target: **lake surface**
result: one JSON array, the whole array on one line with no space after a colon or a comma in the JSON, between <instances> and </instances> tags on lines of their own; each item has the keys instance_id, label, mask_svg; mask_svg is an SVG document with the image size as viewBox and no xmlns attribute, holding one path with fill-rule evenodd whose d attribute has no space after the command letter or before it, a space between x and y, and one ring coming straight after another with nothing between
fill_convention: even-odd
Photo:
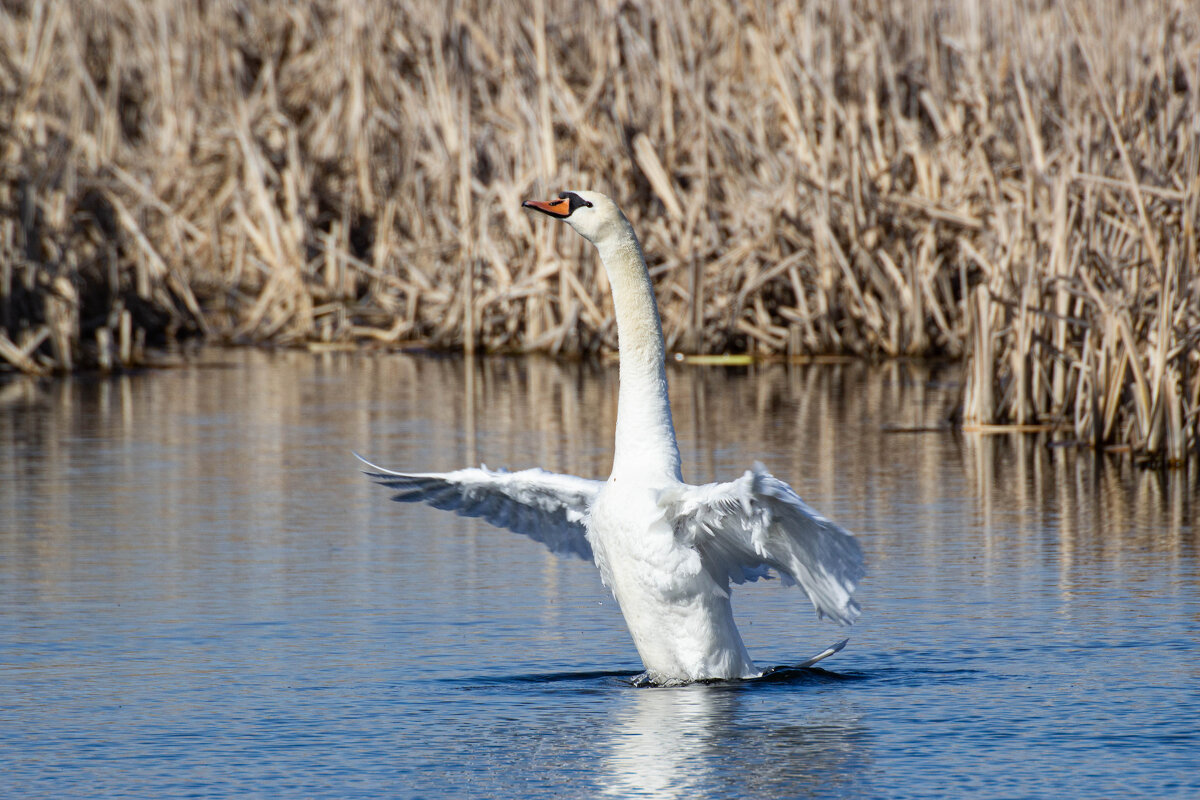
<instances>
[{"instance_id":1,"label":"lake surface","mask_svg":"<svg viewBox=\"0 0 1200 800\"><path fill-rule=\"evenodd\" d=\"M188 368L112 378L0 384L0 794L9 798L122 797L536 798L543 797L1195 797L1200 790L1200 583L1197 474L1151 473L1030 438L894 431L939 424L955 403L957 372L894 364L741 368L678 367L669 372L686 478L694 482L734 478L758 459L816 507L859 535L868 561L861 622L847 631L819 621L798 591L772 581L737 588L734 606L750 652L761 666L795 664L849 634L850 646L817 668L754 682L637 689L628 680L642 670L617 608L589 563L555 557L525 538L428 508L398 504L362 477L351 450L394 468L440 470L478 463L607 476L615 414L616 368L512 359L469 361L424 356L217 351Z\"/></svg>"}]
</instances>

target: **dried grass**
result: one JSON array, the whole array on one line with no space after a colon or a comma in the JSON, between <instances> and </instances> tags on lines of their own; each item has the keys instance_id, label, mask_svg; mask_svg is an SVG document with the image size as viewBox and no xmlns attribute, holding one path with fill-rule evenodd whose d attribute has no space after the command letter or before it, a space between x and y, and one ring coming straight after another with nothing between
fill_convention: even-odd
<instances>
[{"instance_id":1,"label":"dried grass","mask_svg":"<svg viewBox=\"0 0 1200 800\"><path fill-rule=\"evenodd\" d=\"M519 200L576 185L613 193L637 226L656 277L669 346L695 353L949 355L966 360L965 424L1057 425L1096 446L1121 444L1150 459L1177 461L1200 449L1200 284L1196 235L1200 191L1200 8L1187 0L1141 2L889 0L832 3L566 2L212 2L161 0L30 0L0 6L0 363L29 372L132 363L144 346L192 333L243 341L425 343L436 347L586 353L616 346L611 307L602 273L577 236L519 211Z\"/></svg>"}]
</instances>

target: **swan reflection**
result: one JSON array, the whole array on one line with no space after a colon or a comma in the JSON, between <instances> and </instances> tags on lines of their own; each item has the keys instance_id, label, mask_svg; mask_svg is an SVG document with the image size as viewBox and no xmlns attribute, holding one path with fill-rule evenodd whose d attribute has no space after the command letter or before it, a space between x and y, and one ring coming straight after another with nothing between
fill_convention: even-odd
<instances>
[{"instance_id":1,"label":"swan reflection","mask_svg":"<svg viewBox=\"0 0 1200 800\"><path fill-rule=\"evenodd\" d=\"M829 696L819 697L803 685L694 685L633 691L623 694L624 707L614 713L609 731L601 737L603 787L606 795L617 797L643 795L665 798L724 796L736 791L741 796L775 796L782 791L790 795L805 794L801 786L819 787L823 793L838 785L853 786L869 758L864 751L864 733L857 715L829 703Z\"/></svg>"}]
</instances>

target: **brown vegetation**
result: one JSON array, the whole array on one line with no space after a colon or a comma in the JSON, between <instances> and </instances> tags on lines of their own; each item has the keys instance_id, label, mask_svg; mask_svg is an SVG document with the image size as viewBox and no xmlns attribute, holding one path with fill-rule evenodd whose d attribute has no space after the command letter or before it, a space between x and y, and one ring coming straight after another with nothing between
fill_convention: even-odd
<instances>
[{"instance_id":1,"label":"brown vegetation","mask_svg":"<svg viewBox=\"0 0 1200 800\"><path fill-rule=\"evenodd\" d=\"M505 2L26 0L0 6L0 363L29 372L134 362L142 347L192 333L242 341L422 343L471 349L590 353L616 345L603 273L577 236L519 211L520 200L570 187L596 188L616 196L639 230L658 285L669 346L685 351L773 354L945 355L966 358L964 423L1062 426L1093 445L1123 444L1150 458L1178 460L1200 448L1200 288L1196 230L1200 195L1200 8L1188 0L1086 3L1079 0L850 0L841 3Z\"/></svg>"}]
</instances>

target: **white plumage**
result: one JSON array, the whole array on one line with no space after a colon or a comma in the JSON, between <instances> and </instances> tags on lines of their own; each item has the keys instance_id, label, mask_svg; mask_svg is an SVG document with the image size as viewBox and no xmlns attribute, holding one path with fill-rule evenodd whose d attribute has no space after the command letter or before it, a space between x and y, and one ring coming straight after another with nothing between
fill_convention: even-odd
<instances>
[{"instance_id":1,"label":"white plumage","mask_svg":"<svg viewBox=\"0 0 1200 800\"><path fill-rule=\"evenodd\" d=\"M516 472L464 469L446 473L400 473L370 465L369 477L398 491L393 500L423 502L527 535L559 554L571 554L594 561L620 607L647 672L641 678L654 684L751 677L761 674L751 661L732 618L730 584L766 577L773 568L787 584L799 584L821 616L850 625L860 612L851 595L864 573L861 549L852 535L815 512L787 485L757 465L735 481L696 486L683 483L667 391L661 325L647 268L631 225L610 198L595 192L573 191L552 202L529 201L524 205L565 221L597 247L613 290L620 350L620 385L613 471L605 482L531 469Z\"/></svg>"}]
</instances>

